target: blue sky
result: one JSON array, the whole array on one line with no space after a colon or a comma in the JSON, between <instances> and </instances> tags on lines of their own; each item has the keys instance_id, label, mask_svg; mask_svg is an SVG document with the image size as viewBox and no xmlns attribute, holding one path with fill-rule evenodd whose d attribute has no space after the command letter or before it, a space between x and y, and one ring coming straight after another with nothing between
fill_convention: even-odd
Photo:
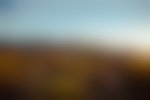
<instances>
[{"instance_id":1,"label":"blue sky","mask_svg":"<svg viewBox=\"0 0 150 100\"><path fill-rule=\"evenodd\" d=\"M16 39L20 39L24 38L25 39L33 37L39 38L50 39L54 38L57 39L63 39L82 38L86 40L97 41L101 38L105 39L105 36L109 40L116 40L114 39L126 40L130 37L136 37L136 34L141 34L138 36L147 37L150 32L150 28L149 30L150 24L150 0L8 0L12 2L11 3L0 6L3 11L5 8L6 15L5 22L8 26L7 29L9 33L8 36ZM125 42L127 41L122 41Z\"/></svg>"}]
</instances>

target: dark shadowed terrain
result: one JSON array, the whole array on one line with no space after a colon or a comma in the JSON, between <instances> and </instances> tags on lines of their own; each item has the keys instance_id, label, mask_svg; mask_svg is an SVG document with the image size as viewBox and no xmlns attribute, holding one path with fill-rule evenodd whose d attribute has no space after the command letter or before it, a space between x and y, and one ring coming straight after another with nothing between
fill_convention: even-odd
<instances>
[{"instance_id":1,"label":"dark shadowed terrain","mask_svg":"<svg viewBox=\"0 0 150 100\"><path fill-rule=\"evenodd\" d=\"M31 45L17 46L4 46L4 45L0 47L0 100L150 100L150 65L149 58L143 58L139 56L135 55L131 52L128 52L120 54L115 54L107 52L103 50L86 49L82 47L72 46L62 47L64 46L35 46Z\"/></svg>"}]
</instances>

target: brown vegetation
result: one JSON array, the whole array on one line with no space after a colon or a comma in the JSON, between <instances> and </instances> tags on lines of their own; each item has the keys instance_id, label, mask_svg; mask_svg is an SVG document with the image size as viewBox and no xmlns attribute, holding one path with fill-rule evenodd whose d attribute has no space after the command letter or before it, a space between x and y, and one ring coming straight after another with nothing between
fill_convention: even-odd
<instances>
[{"instance_id":1,"label":"brown vegetation","mask_svg":"<svg viewBox=\"0 0 150 100\"><path fill-rule=\"evenodd\" d=\"M75 48L51 47L18 47L13 48L9 47L0 47L0 84L1 92L7 96L3 96L9 100L12 100L12 98L17 98L23 100L22 98L29 100L90 100L147 100L149 93L145 91L150 90L149 80L150 78L150 63L148 58L144 59L137 57L131 53L128 53L120 55L112 55L108 53L103 51L98 51L100 52L84 49Z\"/></svg>"}]
</instances>

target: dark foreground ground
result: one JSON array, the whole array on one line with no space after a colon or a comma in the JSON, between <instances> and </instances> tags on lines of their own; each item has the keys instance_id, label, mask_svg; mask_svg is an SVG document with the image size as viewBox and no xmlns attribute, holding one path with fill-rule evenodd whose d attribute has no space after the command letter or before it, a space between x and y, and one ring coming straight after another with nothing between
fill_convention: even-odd
<instances>
[{"instance_id":1,"label":"dark foreground ground","mask_svg":"<svg viewBox=\"0 0 150 100\"><path fill-rule=\"evenodd\" d=\"M119 54L120 55L115 54L111 54L103 51L98 51L68 47L33 47L1 47L0 50L0 100L150 100L150 58L145 59L138 57L131 53Z\"/></svg>"}]
</instances>

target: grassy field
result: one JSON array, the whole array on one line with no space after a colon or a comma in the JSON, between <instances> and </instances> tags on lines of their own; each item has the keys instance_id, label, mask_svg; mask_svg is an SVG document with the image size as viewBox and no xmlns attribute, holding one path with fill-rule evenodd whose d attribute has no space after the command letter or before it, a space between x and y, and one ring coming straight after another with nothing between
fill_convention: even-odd
<instances>
[{"instance_id":1,"label":"grassy field","mask_svg":"<svg viewBox=\"0 0 150 100\"><path fill-rule=\"evenodd\" d=\"M130 52L125 53L121 54L111 54L107 52L103 51L99 51L89 50L83 48L61 47L53 47L49 46L49 47L3 47L0 48L0 89L3 95L2 100L24 100L22 99L29 100L148 100L149 96L150 85L149 86L150 78L150 59L139 55L135 55L134 53Z\"/></svg>"}]
</instances>

